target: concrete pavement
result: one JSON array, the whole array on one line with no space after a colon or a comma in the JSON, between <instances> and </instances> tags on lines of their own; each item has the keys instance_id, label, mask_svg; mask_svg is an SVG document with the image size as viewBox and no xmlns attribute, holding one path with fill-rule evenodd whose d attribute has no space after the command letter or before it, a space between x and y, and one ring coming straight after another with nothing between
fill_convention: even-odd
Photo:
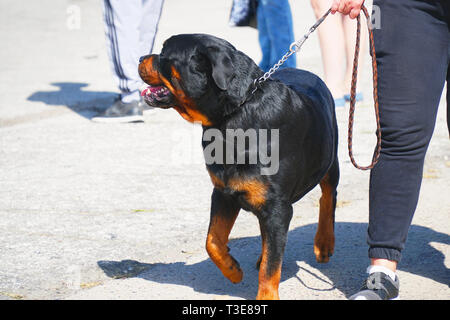
<instances>
[{"instance_id":1,"label":"concrete pavement","mask_svg":"<svg viewBox=\"0 0 450 320\"><path fill-rule=\"evenodd\" d=\"M199 128L188 124L173 111L157 111L146 116L146 122L139 124L94 124L88 118L112 102L116 93L106 55L100 1L73 1L67 0L19 1L5 0L0 3L0 185L0 299L254 299L257 291L257 270L253 267L260 253L259 227L256 218L246 211L241 213L232 232L231 251L244 269L244 281L236 286L229 283L208 258L204 246L209 217L209 201L212 187L202 161ZM295 205L284 262L280 293L281 299L344 299L360 287L368 261L365 237L368 215L368 173L355 170L348 160L346 145L348 107L339 110L341 179L336 217L336 251L329 264L321 265L315 262L312 246L317 222L319 190L315 189ZM445 109L442 101L435 132L426 161L421 196L399 271L402 299L450 299L450 146L445 121ZM172 34L192 32L210 33L226 39L257 61L260 57L256 31L249 28L229 28L227 22L231 0L166 0L154 51L159 52L163 41ZM357 107L354 148L358 161L368 163L375 143L373 110L369 100ZM317 35L312 35L298 56L299 66L321 75L322 71ZM292 1L296 37L301 36L315 20L309 2ZM370 70L367 69L360 82L366 97L370 97ZM80 12L79 28L74 28L71 18L74 8Z\"/></svg>"}]
</instances>

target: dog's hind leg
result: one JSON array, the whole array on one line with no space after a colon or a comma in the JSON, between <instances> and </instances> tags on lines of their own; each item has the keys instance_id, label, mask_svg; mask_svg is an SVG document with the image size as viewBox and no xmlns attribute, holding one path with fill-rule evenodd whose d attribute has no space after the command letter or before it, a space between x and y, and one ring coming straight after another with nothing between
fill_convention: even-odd
<instances>
[{"instance_id":1,"label":"dog's hind leg","mask_svg":"<svg viewBox=\"0 0 450 320\"><path fill-rule=\"evenodd\" d=\"M336 191L339 180L339 167L338 160L336 159L328 172L320 182L320 186L322 191L322 195L320 199L320 209L318 227L314 242L314 252L317 262L322 263L327 263L334 252L335 239L334 234L334 226L335 214L337 191Z\"/></svg>"},{"instance_id":2,"label":"dog's hind leg","mask_svg":"<svg viewBox=\"0 0 450 320\"><path fill-rule=\"evenodd\" d=\"M229 235L239 212L240 208L235 201L230 197L225 195L215 188L212 195L210 223L206 243L206 249L211 259L222 272L224 276L234 283L238 283L242 280L243 274L238 262L229 254L227 245Z\"/></svg>"}]
</instances>

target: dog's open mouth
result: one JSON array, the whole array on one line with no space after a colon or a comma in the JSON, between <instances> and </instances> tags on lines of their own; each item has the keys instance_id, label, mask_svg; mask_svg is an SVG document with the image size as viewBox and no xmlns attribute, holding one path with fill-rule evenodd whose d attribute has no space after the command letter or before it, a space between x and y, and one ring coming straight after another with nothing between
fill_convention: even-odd
<instances>
[{"instance_id":1,"label":"dog's open mouth","mask_svg":"<svg viewBox=\"0 0 450 320\"><path fill-rule=\"evenodd\" d=\"M141 91L141 95L145 100L151 104L160 103L165 104L163 103L168 103L170 100L171 93L167 87L163 86L148 86Z\"/></svg>"}]
</instances>

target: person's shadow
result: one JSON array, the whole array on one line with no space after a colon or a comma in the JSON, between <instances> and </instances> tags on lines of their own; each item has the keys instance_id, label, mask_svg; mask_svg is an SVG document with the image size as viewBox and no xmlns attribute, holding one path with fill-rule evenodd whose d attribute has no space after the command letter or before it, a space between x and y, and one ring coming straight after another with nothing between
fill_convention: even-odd
<instances>
[{"instance_id":1,"label":"person's shadow","mask_svg":"<svg viewBox=\"0 0 450 320\"><path fill-rule=\"evenodd\" d=\"M347 298L361 287L369 260L367 256L366 234L367 224L343 222L335 224L336 244L335 253L328 264L320 264L316 262L313 252L313 240L318 224L309 224L290 231L284 258L281 282L285 281L293 277L297 278L300 286L308 290L323 291L340 290ZM234 296L253 300L257 293L258 283L258 270L254 267L261 250L260 237L247 237L231 240L229 244L231 254L238 260L244 272L244 280L238 284L233 284L225 278L209 258L189 265L184 262L149 264L131 260L115 261L98 261L99 266L110 278L136 277L160 283L176 284L190 287L199 292L211 294ZM450 271L444 264L445 255L430 245L431 241L450 245L450 236L425 227L413 225L411 226L406 248L403 252L403 258L399 269L426 277L447 285L450 283ZM308 285L311 281L304 281L302 274L319 281L314 281L315 285ZM312 270L320 270L322 274L317 274ZM313 268L302 267L306 264Z\"/></svg>"},{"instance_id":2,"label":"person's shadow","mask_svg":"<svg viewBox=\"0 0 450 320\"><path fill-rule=\"evenodd\" d=\"M27 100L35 102L42 102L48 105L62 105L66 106L75 112L86 118L90 119L98 113L104 110L114 102L114 100L118 98L118 93L103 91L89 91L82 89L88 86L88 83L68 82L57 82L50 84L60 89L52 91L38 91L31 94L27 99Z\"/></svg>"}]
</instances>

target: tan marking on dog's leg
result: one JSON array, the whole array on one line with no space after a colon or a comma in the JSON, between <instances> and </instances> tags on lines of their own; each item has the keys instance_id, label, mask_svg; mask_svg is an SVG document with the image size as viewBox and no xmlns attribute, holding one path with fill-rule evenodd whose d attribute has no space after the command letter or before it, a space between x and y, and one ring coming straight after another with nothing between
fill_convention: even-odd
<instances>
[{"instance_id":1,"label":"tan marking on dog's leg","mask_svg":"<svg viewBox=\"0 0 450 320\"><path fill-rule=\"evenodd\" d=\"M327 263L330 257L334 252L335 239L334 234L334 215L336 203L336 192L334 187L330 184L328 174L320 181L320 186L322 191L322 195L320 199L320 207L318 227L314 242L314 252L317 262L322 263Z\"/></svg>"},{"instance_id":2,"label":"tan marking on dog's leg","mask_svg":"<svg viewBox=\"0 0 450 320\"><path fill-rule=\"evenodd\" d=\"M268 269L269 260L268 262L269 255L267 247L266 241L263 237L263 245L261 256L260 268L259 273L259 282L258 291L256 299L259 300L279 300L279 295L278 290L281 277L281 261L276 263L278 264L274 269L272 266L272 270L270 273Z\"/></svg>"},{"instance_id":3,"label":"tan marking on dog's leg","mask_svg":"<svg viewBox=\"0 0 450 320\"><path fill-rule=\"evenodd\" d=\"M229 217L229 220L222 215L218 214L214 215L210 223L206 244L206 249L211 259L222 272L224 276L234 283L242 281L243 273L237 261L229 254L227 245L230 232L238 215L239 210Z\"/></svg>"}]
</instances>

